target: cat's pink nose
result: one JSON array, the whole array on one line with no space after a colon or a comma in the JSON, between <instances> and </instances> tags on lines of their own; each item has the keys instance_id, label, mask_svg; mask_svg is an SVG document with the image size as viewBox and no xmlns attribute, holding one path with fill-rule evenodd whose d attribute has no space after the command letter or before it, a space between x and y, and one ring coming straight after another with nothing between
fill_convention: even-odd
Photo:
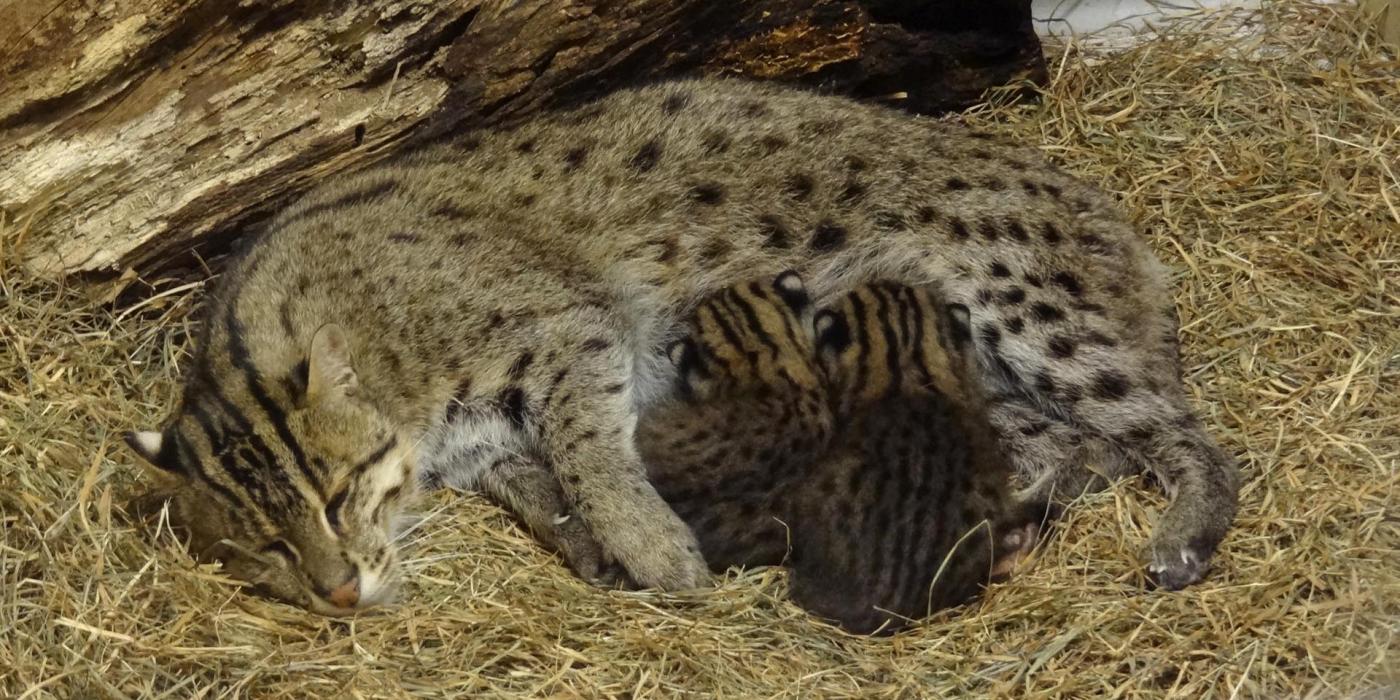
<instances>
[{"instance_id":1,"label":"cat's pink nose","mask_svg":"<svg viewBox=\"0 0 1400 700\"><path fill-rule=\"evenodd\" d=\"M359 581L358 576L354 576L342 584L331 591L328 596L328 601L333 605L340 608L353 608L358 602L360 598Z\"/></svg>"}]
</instances>

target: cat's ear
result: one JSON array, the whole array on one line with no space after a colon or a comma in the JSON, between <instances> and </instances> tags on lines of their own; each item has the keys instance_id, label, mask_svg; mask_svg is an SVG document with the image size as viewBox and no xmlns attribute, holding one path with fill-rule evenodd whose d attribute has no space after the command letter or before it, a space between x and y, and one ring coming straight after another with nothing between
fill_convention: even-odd
<instances>
[{"instance_id":1,"label":"cat's ear","mask_svg":"<svg viewBox=\"0 0 1400 700\"><path fill-rule=\"evenodd\" d=\"M141 460L147 466L153 468L163 474L184 476L185 470L176 457L172 441L159 431L129 431L122 436L127 445Z\"/></svg>"},{"instance_id":2,"label":"cat's ear","mask_svg":"<svg viewBox=\"0 0 1400 700\"><path fill-rule=\"evenodd\" d=\"M307 399L312 404L343 398L354 394L358 386L357 376L353 368L348 340L342 328L335 324L326 324L317 330L312 340L308 358L306 385Z\"/></svg>"}]
</instances>

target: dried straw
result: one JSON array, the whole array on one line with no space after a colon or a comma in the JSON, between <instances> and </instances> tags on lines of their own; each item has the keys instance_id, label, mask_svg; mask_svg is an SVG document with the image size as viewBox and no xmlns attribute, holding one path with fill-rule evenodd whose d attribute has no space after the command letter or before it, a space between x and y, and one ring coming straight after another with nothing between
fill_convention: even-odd
<instances>
[{"instance_id":1,"label":"dried straw","mask_svg":"<svg viewBox=\"0 0 1400 700\"><path fill-rule=\"evenodd\" d=\"M1139 46L1114 55L1072 46L1049 46L1054 78L1039 106L994 103L964 117L981 126L1036 141L1068 167L1120 194L1177 275L1189 382L1200 409L1247 473L1241 514L1208 582L1181 593L1144 592L1136 556L1164 502L1137 480L1083 502L1025 576L993 590L982 602L886 641L850 637L813 620L784 600L782 573L762 570L728 578L715 589L677 596L597 591L575 580L496 509L474 497L435 495L406 553L412 571L402 606L338 622L244 595L210 569L193 566L167 532L154 541L120 514L136 473L116 437L121 429L158 420L173 402L176 361L188 351L190 294L180 290L122 310L93 305L78 290L39 282L0 264L0 358L0 695L38 697L258 696L395 697L410 695L796 697L1064 696L1085 697L1396 697L1400 628L1400 475L1400 63L1376 42L1349 5L1281 1L1258 12L1194 16L1158 27ZM0 258L24 238L24 221L0 228Z\"/></svg>"}]
</instances>

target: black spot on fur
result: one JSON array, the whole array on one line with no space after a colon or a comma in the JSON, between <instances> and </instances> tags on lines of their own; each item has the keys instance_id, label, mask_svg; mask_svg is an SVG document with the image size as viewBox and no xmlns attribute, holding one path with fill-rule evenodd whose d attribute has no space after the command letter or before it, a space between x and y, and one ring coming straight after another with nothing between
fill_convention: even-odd
<instances>
[{"instance_id":1,"label":"black spot on fur","mask_svg":"<svg viewBox=\"0 0 1400 700\"><path fill-rule=\"evenodd\" d=\"M729 149L731 142L730 136L726 133L717 129L713 129L706 132L702 138L702 144L708 154L714 154L724 153Z\"/></svg>"},{"instance_id":2,"label":"black spot on fur","mask_svg":"<svg viewBox=\"0 0 1400 700\"><path fill-rule=\"evenodd\" d=\"M866 170L868 166L868 162L862 157L858 155L851 154L843 157L842 161L847 170L854 173Z\"/></svg>"},{"instance_id":3,"label":"black spot on fur","mask_svg":"<svg viewBox=\"0 0 1400 700\"><path fill-rule=\"evenodd\" d=\"M1058 359L1066 359L1071 357L1075 354L1076 345L1075 341L1063 335L1055 335L1050 340L1048 345L1051 355Z\"/></svg>"},{"instance_id":4,"label":"black spot on fur","mask_svg":"<svg viewBox=\"0 0 1400 700\"><path fill-rule=\"evenodd\" d=\"M1020 434L1027 437L1032 437L1043 433L1050 428L1049 422L1041 421L1037 421L1023 426L1019 429Z\"/></svg>"},{"instance_id":5,"label":"black spot on fur","mask_svg":"<svg viewBox=\"0 0 1400 700\"><path fill-rule=\"evenodd\" d=\"M1083 291L1082 287L1078 279L1074 274L1063 271L1053 273L1050 278L1052 282L1063 289L1071 295L1075 297L1079 297Z\"/></svg>"},{"instance_id":6,"label":"black spot on fur","mask_svg":"<svg viewBox=\"0 0 1400 700\"><path fill-rule=\"evenodd\" d=\"M1008 305L1015 305L1024 302L1026 298L1026 292L1022 289L1018 287L1012 287L1001 292L1000 297L1000 303Z\"/></svg>"},{"instance_id":7,"label":"black spot on fur","mask_svg":"<svg viewBox=\"0 0 1400 700\"><path fill-rule=\"evenodd\" d=\"M534 139L528 139L518 143L515 147L515 150L520 153L525 154L532 153L535 149L536 143Z\"/></svg>"},{"instance_id":8,"label":"black spot on fur","mask_svg":"<svg viewBox=\"0 0 1400 700\"><path fill-rule=\"evenodd\" d=\"M1027 242L1029 239L1029 235L1024 226L1020 221L1012 220L1007 223L1006 228L1009 235L1015 240L1019 242Z\"/></svg>"},{"instance_id":9,"label":"black spot on fur","mask_svg":"<svg viewBox=\"0 0 1400 700\"><path fill-rule=\"evenodd\" d=\"M720 184L713 182L705 182L694 185L691 189L689 195L695 201L707 205L716 205L722 203L725 197L725 190Z\"/></svg>"},{"instance_id":10,"label":"black spot on fur","mask_svg":"<svg viewBox=\"0 0 1400 700\"><path fill-rule=\"evenodd\" d=\"M524 376L529 367L534 362L534 356L532 352L526 351L520 354L510 367L507 374L508 379L513 382L518 381Z\"/></svg>"},{"instance_id":11,"label":"black spot on fur","mask_svg":"<svg viewBox=\"0 0 1400 700\"><path fill-rule=\"evenodd\" d=\"M808 133L819 136L830 136L840 131L843 125L838 121L834 119L818 119L814 120L807 120L800 123L798 127L801 132Z\"/></svg>"},{"instance_id":12,"label":"black spot on fur","mask_svg":"<svg viewBox=\"0 0 1400 700\"><path fill-rule=\"evenodd\" d=\"M1120 400L1128 394L1130 389L1130 382L1121 374L1112 370L1103 370L1096 376L1092 390L1095 398L1102 400Z\"/></svg>"},{"instance_id":13,"label":"black spot on fur","mask_svg":"<svg viewBox=\"0 0 1400 700\"><path fill-rule=\"evenodd\" d=\"M794 199L801 201L806 200L811 194L814 188L815 184L811 177L802 173L794 173L787 178L784 184L784 189L787 194Z\"/></svg>"},{"instance_id":14,"label":"black spot on fur","mask_svg":"<svg viewBox=\"0 0 1400 700\"><path fill-rule=\"evenodd\" d=\"M1062 190L1057 186L1050 184L1042 184L1041 188L1051 196L1058 199L1062 196Z\"/></svg>"},{"instance_id":15,"label":"black spot on fur","mask_svg":"<svg viewBox=\"0 0 1400 700\"><path fill-rule=\"evenodd\" d=\"M875 227L880 230L887 232L909 228L902 214L896 212L883 210L875 213L873 220Z\"/></svg>"},{"instance_id":16,"label":"black spot on fur","mask_svg":"<svg viewBox=\"0 0 1400 700\"><path fill-rule=\"evenodd\" d=\"M933 222L937 216L937 212L932 206L920 206L916 212L916 216L919 222L924 224L928 224Z\"/></svg>"},{"instance_id":17,"label":"black spot on fur","mask_svg":"<svg viewBox=\"0 0 1400 700\"><path fill-rule=\"evenodd\" d=\"M989 160L992 158L992 154L984 149L975 149L969 153L972 157L981 160Z\"/></svg>"},{"instance_id":18,"label":"black spot on fur","mask_svg":"<svg viewBox=\"0 0 1400 700\"><path fill-rule=\"evenodd\" d=\"M1103 238L1094 234L1083 234L1075 238L1079 244L1095 253L1104 255L1111 254L1113 250L1112 246Z\"/></svg>"},{"instance_id":19,"label":"black spot on fur","mask_svg":"<svg viewBox=\"0 0 1400 700\"><path fill-rule=\"evenodd\" d=\"M668 237L664 237L659 240L650 241L651 244L661 246L661 250L656 256L655 261L659 263L668 263L675 259L679 252L679 243L678 236L674 234Z\"/></svg>"},{"instance_id":20,"label":"black spot on fur","mask_svg":"<svg viewBox=\"0 0 1400 700\"><path fill-rule=\"evenodd\" d=\"M464 247L470 242L470 235L463 233L458 233L453 235L449 238L449 242L458 247Z\"/></svg>"},{"instance_id":21,"label":"black spot on fur","mask_svg":"<svg viewBox=\"0 0 1400 700\"><path fill-rule=\"evenodd\" d=\"M769 109L767 104L760 100L747 100L740 106L741 112L745 117L754 118L762 116L768 113Z\"/></svg>"},{"instance_id":22,"label":"black spot on fur","mask_svg":"<svg viewBox=\"0 0 1400 700\"><path fill-rule=\"evenodd\" d=\"M999 356L995 358L995 363L1002 374L1007 381L1013 384L1020 385L1024 383L1019 375L1011 365L1002 357Z\"/></svg>"},{"instance_id":23,"label":"black spot on fur","mask_svg":"<svg viewBox=\"0 0 1400 700\"><path fill-rule=\"evenodd\" d=\"M666 114L673 115L678 113L688 105L691 99L690 93L686 92L676 92L667 96L663 103L663 110Z\"/></svg>"},{"instance_id":24,"label":"black spot on fur","mask_svg":"<svg viewBox=\"0 0 1400 700\"><path fill-rule=\"evenodd\" d=\"M597 353L609 349L612 345L611 341L601 338L592 338L585 341L580 345L580 349L586 352Z\"/></svg>"},{"instance_id":25,"label":"black spot on fur","mask_svg":"<svg viewBox=\"0 0 1400 700\"><path fill-rule=\"evenodd\" d=\"M982 343L988 348L994 350L998 347L1001 339L1001 333L994 323L989 322L982 325L979 330Z\"/></svg>"},{"instance_id":26,"label":"black spot on fur","mask_svg":"<svg viewBox=\"0 0 1400 700\"><path fill-rule=\"evenodd\" d=\"M992 289L984 288L978 291L976 297L976 301L980 304L985 306L991 302L994 297L994 293Z\"/></svg>"},{"instance_id":27,"label":"black spot on fur","mask_svg":"<svg viewBox=\"0 0 1400 700\"><path fill-rule=\"evenodd\" d=\"M999 231L993 222L984 220L979 225L979 233L988 241L994 241L998 239L999 235Z\"/></svg>"},{"instance_id":28,"label":"black spot on fur","mask_svg":"<svg viewBox=\"0 0 1400 700\"><path fill-rule=\"evenodd\" d=\"M728 240L718 237L714 237L706 242L699 252L699 258L707 267L711 267L733 250L733 246Z\"/></svg>"},{"instance_id":29,"label":"black spot on fur","mask_svg":"<svg viewBox=\"0 0 1400 700\"><path fill-rule=\"evenodd\" d=\"M991 191L1001 191L1005 189L1005 183L999 179L990 177L984 179L982 182L982 187Z\"/></svg>"},{"instance_id":30,"label":"black spot on fur","mask_svg":"<svg viewBox=\"0 0 1400 700\"><path fill-rule=\"evenodd\" d=\"M1044 322L1053 322L1062 320L1064 317L1062 310L1052 305L1041 302L1037 302L1031 306L1031 312L1037 321Z\"/></svg>"},{"instance_id":31,"label":"black spot on fur","mask_svg":"<svg viewBox=\"0 0 1400 700\"><path fill-rule=\"evenodd\" d=\"M970 233L966 224L961 218L954 217L950 219L950 229L954 237L959 240L966 240L970 238Z\"/></svg>"},{"instance_id":32,"label":"black spot on fur","mask_svg":"<svg viewBox=\"0 0 1400 700\"><path fill-rule=\"evenodd\" d=\"M1084 335L1083 339L1085 343L1106 347L1115 347L1119 344L1116 340L1098 331L1091 331Z\"/></svg>"},{"instance_id":33,"label":"black spot on fur","mask_svg":"<svg viewBox=\"0 0 1400 700\"><path fill-rule=\"evenodd\" d=\"M1123 435L1128 441L1141 443L1150 440L1156 432L1154 427L1149 424L1141 424L1129 428Z\"/></svg>"},{"instance_id":34,"label":"black spot on fur","mask_svg":"<svg viewBox=\"0 0 1400 700\"><path fill-rule=\"evenodd\" d=\"M474 211L469 210L450 204L444 204L436 207L429 212L431 216L457 221L465 221L474 219L476 215Z\"/></svg>"},{"instance_id":35,"label":"black spot on fur","mask_svg":"<svg viewBox=\"0 0 1400 700\"><path fill-rule=\"evenodd\" d=\"M527 401L523 389L519 387L508 387L503 389L499 397L499 401L502 412L507 420L514 425L522 426L526 423L527 415Z\"/></svg>"},{"instance_id":36,"label":"black spot on fur","mask_svg":"<svg viewBox=\"0 0 1400 700\"><path fill-rule=\"evenodd\" d=\"M578 146L567 151L564 156L565 172L571 172L576 171L585 163L588 153L588 149L582 146Z\"/></svg>"},{"instance_id":37,"label":"black spot on fur","mask_svg":"<svg viewBox=\"0 0 1400 700\"><path fill-rule=\"evenodd\" d=\"M777 216L769 214L759 217L759 232L764 238L762 246L773 248L788 248L791 244L791 236L789 231L783 223Z\"/></svg>"},{"instance_id":38,"label":"black spot on fur","mask_svg":"<svg viewBox=\"0 0 1400 700\"><path fill-rule=\"evenodd\" d=\"M1023 178L1020 182L1022 188L1029 196L1038 196L1040 193L1039 189L1034 182Z\"/></svg>"},{"instance_id":39,"label":"black spot on fur","mask_svg":"<svg viewBox=\"0 0 1400 700\"><path fill-rule=\"evenodd\" d=\"M420 239L419 235L408 233L395 233L388 236L388 240L397 243L417 243Z\"/></svg>"},{"instance_id":40,"label":"black spot on fur","mask_svg":"<svg viewBox=\"0 0 1400 700\"><path fill-rule=\"evenodd\" d=\"M1002 278L1010 277L1011 273L1008 267L1002 262L997 261L990 264L989 271L993 277Z\"/></svg>"},{"instance_id":41,"label":"black spot on fur","mask_svg":"<svg viewBox=\"0 0 1400 700\"><path fill-rule=\"evenodd\" d=\"M604 387L604 392L608 394L621 394L625 388L625 384L621 383L616 383Z\"/></svg>"},{"instance_id":42,"label":"black spot on fur","mask_svg":"<svg viewBox=\"0 0 1400 700\"><path fill-rule=\"evenodd\" d=\"M969 188L969 184L961 178L954 177L948 179L945 184L945 188L950 191L957 191L966 190Z\"/></svg>"},{"instance_id":43,"label":"black spot on fur","mask_svg":"<svg viewBox=\"0 0 1400 700\"><path fill-rule=\"evenodd\" d=\"M1047 371L1042 371L1037 374L1035 381L1035 386L1037 390L1048 395L1054 393L1056 386L1052 378Z\"/></svg>"},{"instance_id":44,"label":"black spot on fur","mask_svg":"<svg viewBox=\"0 0 1400 700\"><path fill-rule=\"evenodd\" d=\"M1057 227L1051 222L1048 221L1044 223L1042 232L1045 241L1052 245L1056 245L1061 242L1062 236Z\"/></svg>"},{"instance_id":45,"label":"black spot on fur","mask_svg":"<svg viewBox=\"0 0 1400 700\"><path fill-rule=\"evenodd\" d=\"M863 200L866 194L866 186L853 179L847 180L837 198L838 204L847 206L858 203Z\"/></svg>"},{"instance_id":46,"label":"black spot on fur","mask_svg":"<svg viewBox=\"0 0 1400 700\"><path fill-rule=\"evenodd\" d=\"M789 142L784 138L780 136L770 134L763 137L759 140L760 149L763 155L771 155L788 146Z\"/></svg>"},{"instance_id":47,"label":"black spot on fur","mask_svg":"<svg viewBox=\"0 0 1400 700\"><path fill-rule=\"evenodd\" d=\"M846 241L847 233L845 228L828 219L824 219L817 225L809 242L809 246L812 250L822 252L830 251L842 247Z\"/></svg>"},{"instance_id":48,"label":"black spot on fur","mask_svg":"<svg viewBox=\"0 0 1400 700\"><path fill-rule=\"evenodd\" d=\"M660 144L656 139L652 139L643 144L629 162L632 167L641 172L647 172L655 168L662 154L662 148Z\"/></svg>"},{"instance_id":49,"label":"black spot on fur","mask_svg":"<svg viewBox=\"0 0 1400 700\"><path fill-rule=\"evenodd\" d=\"M1024 329L1024 320L1019 316L1012 316L1006 320L1005 327L1008 332L1014 335L1019 335Z\"/></svg>"}]
</instances>

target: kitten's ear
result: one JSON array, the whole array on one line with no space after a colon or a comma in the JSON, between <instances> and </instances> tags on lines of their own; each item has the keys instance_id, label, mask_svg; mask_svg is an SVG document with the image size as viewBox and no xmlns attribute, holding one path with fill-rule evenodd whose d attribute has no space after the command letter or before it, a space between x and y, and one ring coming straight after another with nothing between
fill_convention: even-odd
<instances>
[{"instance_id":1,"label":"kitten's ear","mask_svg":"<svg viewBox=\"0 0 1400 700\"><path fill-rule=\"evenodd\" d=\"M667 357L675 368L679 369L683 369L693 351L692 344L689 339L682 339L671 343L667 350Z\"/></svg>"},{"instance_id":2,"label":"kitten's ear","mask_svg":"<svg viewBox=\"0 0 1400 700\"><path fill-rule=\"evenodd\" d=\"M850 330L842 315L824 308L815 315L814 324L819 351L825 352L839 353L851 344Z\"/></svg>"},{"instance_id":3,"label":"kitten's ear","mask_svg":"<svg viewBox=\"0 0 1400 700\"><path fill-rule=\"evenodd\" d=\"M793 310L800 312L806 309L810 304L810 298L804 283L796 271L788 270L777 276L774 281L773 288L780 298Z\"/></svg>"},{"instance_id":4,"label":"kitten's ear","mask_svg":"<svg viewBox=\"0 0 1400 700\"><path fill-rule=\"evenodd\" d=\"M128 431L123 436L124 440L129 447L142 461L146 465L154 468L165 474L184 475L184 470L176 458L169 440L160 431Z\"/></svg>"},{"instance_id":5,"label":"kitten's ear","mask_svg":"<svg viewBox=\"0 0 1400 700\"><path fill-rule=\"evenodd\" d=\"M353 395L358 385L357 377L352 366L348 340L342 328L335 324L326 324L316 331L311 343L307 371L307 398L313 403Z\"/></svg>"},{"instance_id":6,"label":"kitten's ear","mask_svg":"<svg viewBox=\"0 0 1400 700\"><path fill-rule=\"evenodd\" d=\"M689 399L703 400L709 397L713 388L709 373L703 365L699 349L692 338L685 338L672 343L666 352L677 372L677 379L681 394Z\"/></svg>"},{"instance_id":7,"label":"kitten's ear","mask_svg":"<svg viewBox=\"0 0 1400 700\"><path fill-rule=\"evenodd\" d=\"M972 337L970 310L965 304L949 303L945 308L948 317L954 345L960 349L971 341Z\"/></svg>"}]
</instances>

